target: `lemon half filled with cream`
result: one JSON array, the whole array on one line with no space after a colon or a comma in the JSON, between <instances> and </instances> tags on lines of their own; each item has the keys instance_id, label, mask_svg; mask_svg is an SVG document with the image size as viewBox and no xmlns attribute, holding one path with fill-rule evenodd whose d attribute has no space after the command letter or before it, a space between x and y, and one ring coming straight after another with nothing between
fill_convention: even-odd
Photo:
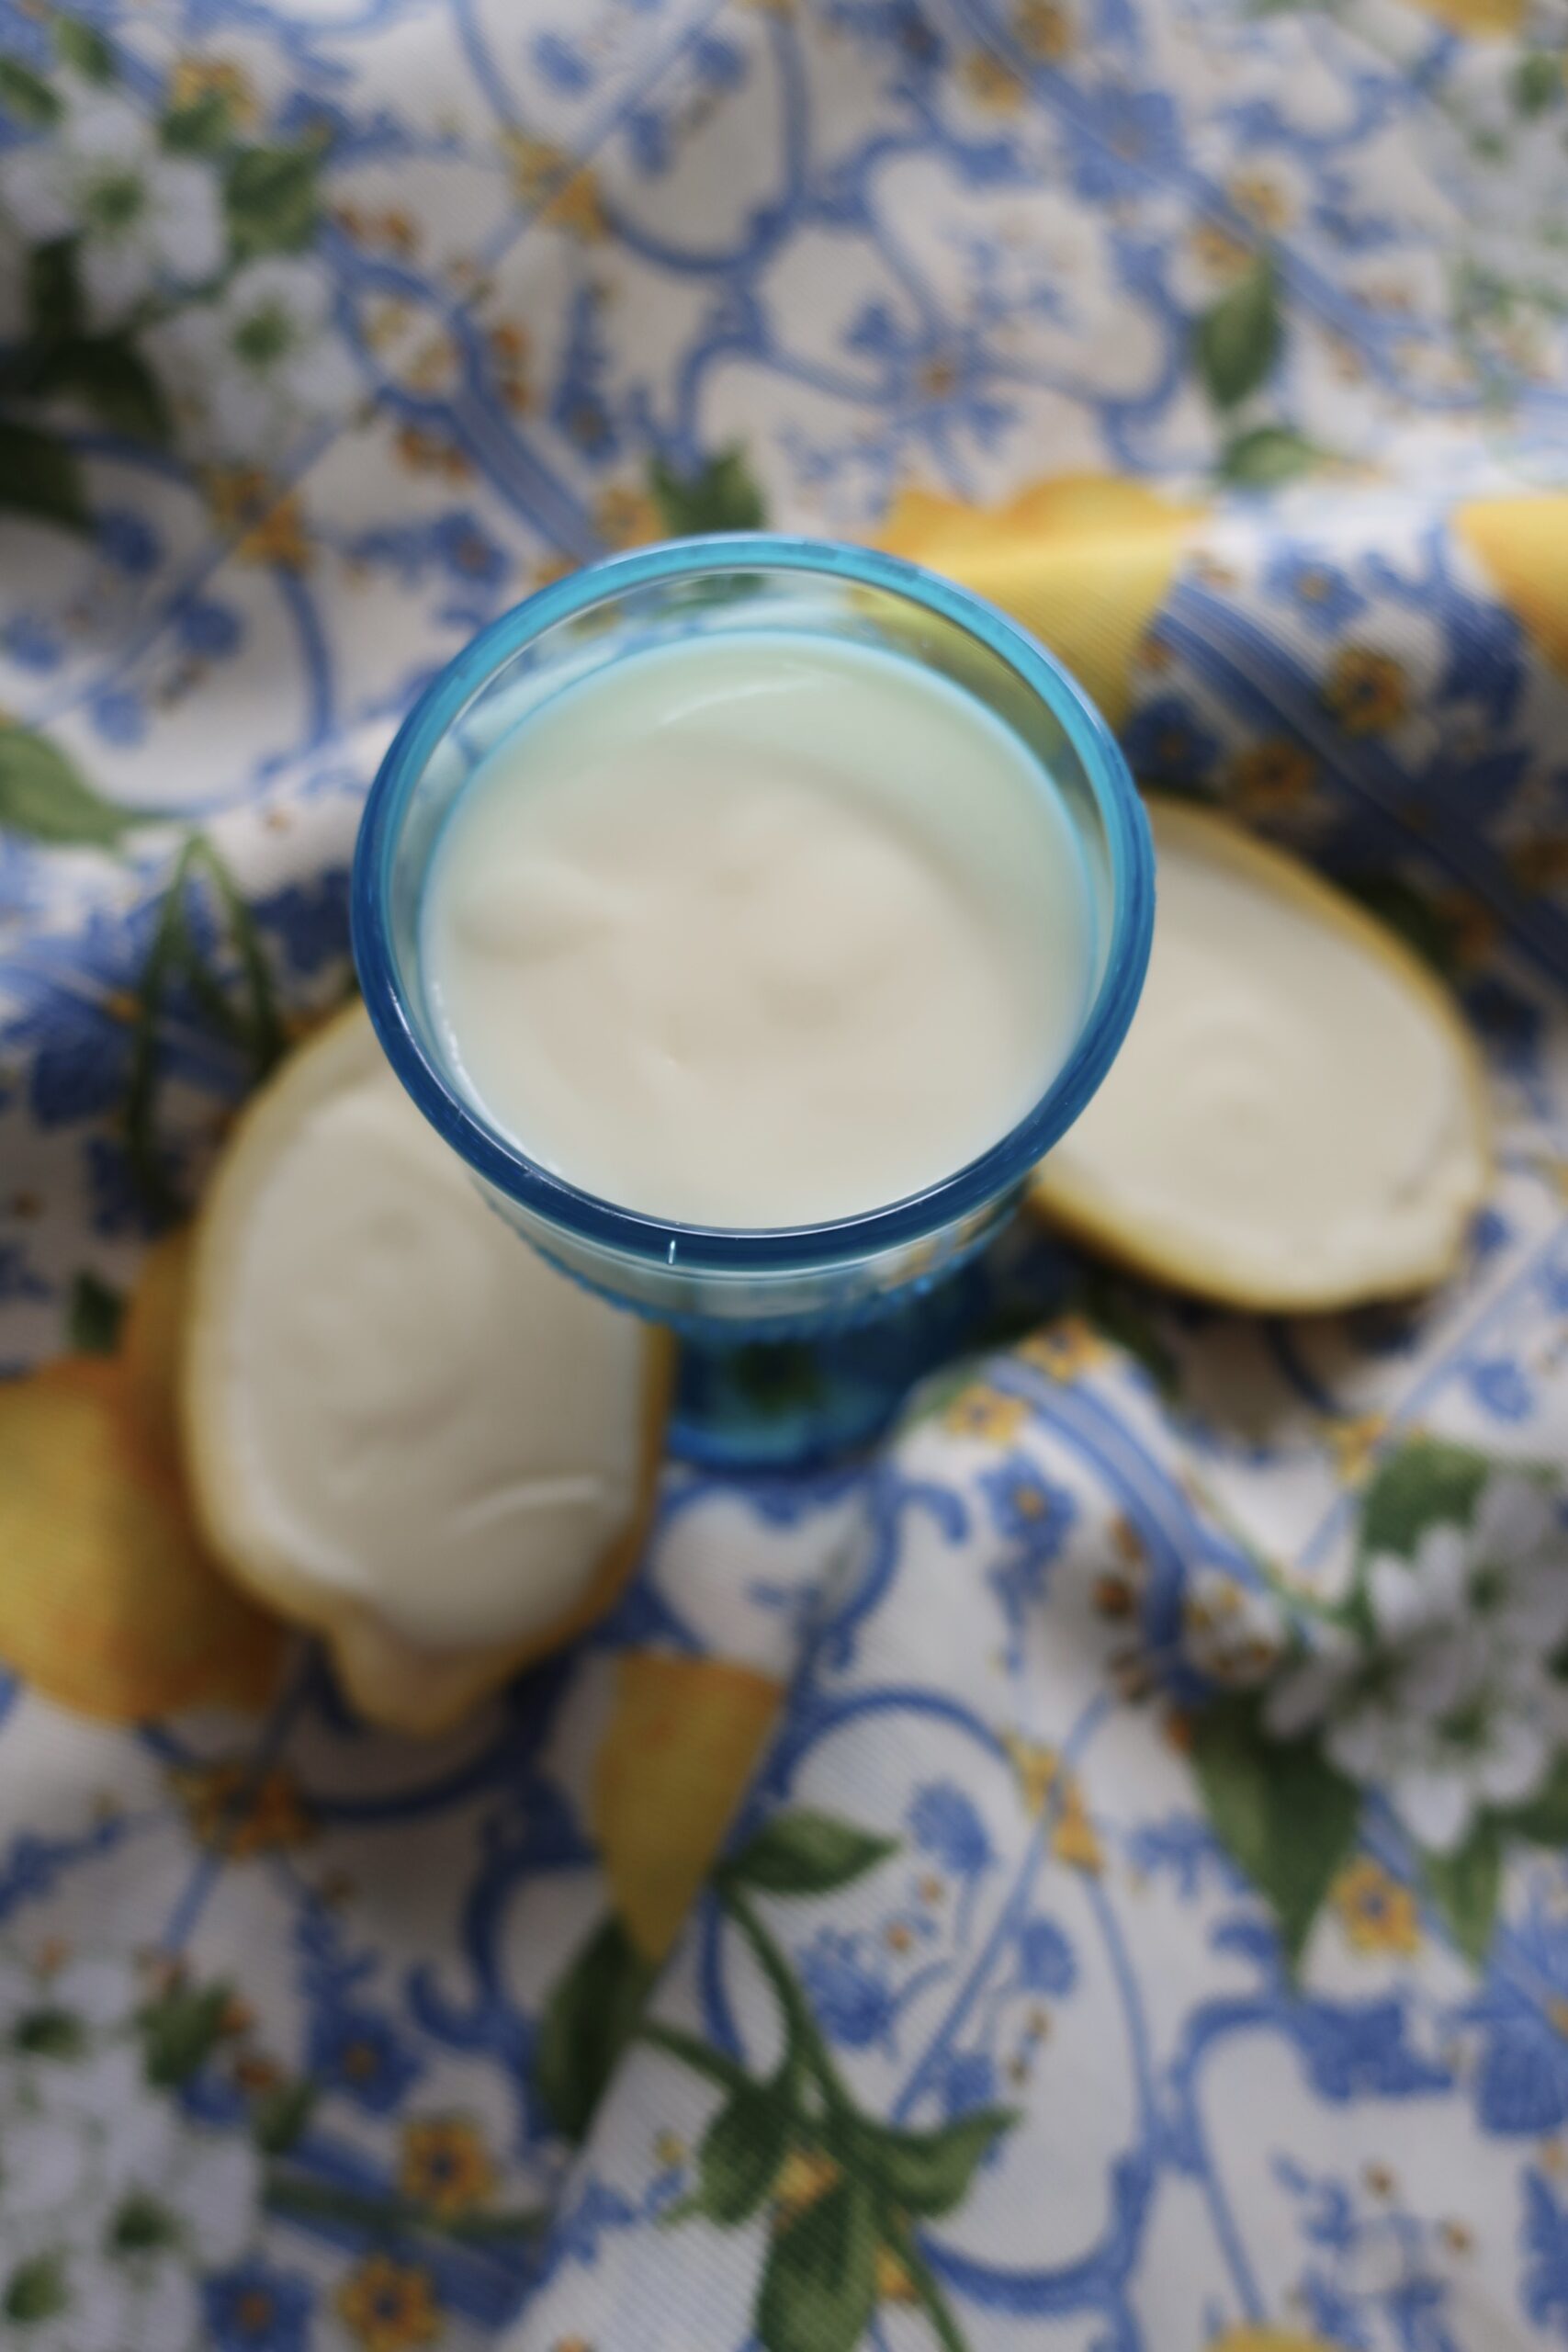
<instances>
[{"instance_id":1,"label":"lemon half filled with cream","mask_svg":"<svg viewBox=\"0 0 1568 2352\"><path fill-rule=\"evenodd\" d=\"M367 1715L410 1729L438 1729L523 1662L568 1637L608 1605L632 1565L647 1522L662 1437L670 1351L660 1336L570 1282L523 1244L483 1203L459 1162L403 1095L357 1005L302 1047L246 1111L212 1186L198 1227L182 1391L187 1460L198 1515L215 1554L259 1598L326 1635L349 1691Z\"/></svg>"},{"instance_id":2,"label":"lemon half filled with cream","mask_svg":"<svg viewBox=\"0 0 1568 2352\"><path fill-rule=\"evenodd\" d=\"M1126 1043L1098 1095L1035 1174L1032 1199L1049 1218L1140 1272L1231 1306L1281 1311L1324 1310L1425 1288L1450 1272L1490 1178L1488 1127L1479 1059L1448 993L1403 943L1303 865L1208 811L1151 797L1147 804L1157 852L1156 919L1149 976Z\"/></svg>"}]
</instances>

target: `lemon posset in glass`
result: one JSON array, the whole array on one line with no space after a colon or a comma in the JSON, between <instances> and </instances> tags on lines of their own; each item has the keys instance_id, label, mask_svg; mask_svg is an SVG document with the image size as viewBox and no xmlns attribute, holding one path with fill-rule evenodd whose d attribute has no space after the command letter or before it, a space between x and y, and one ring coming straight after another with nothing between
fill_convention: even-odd
<instances>
[{"instance_id":1,"label":"lemon posset in glass","mask_svg":"<svg viewBox=\"0 0 1568 2352\"><path fill-rule=\"evenodd\" d=\"M1036 1159L1088 1099L1126 1029L1146 960L1153 899L1146 830L1116 748L1079 689L1021 629L945 582L862 550L746 535L617 559L544 592L492 628L435 683L399 735L371 796L355 868L355 942L371 1015L405 1084L517 1227L571 1271L628 1303L688 1326L780 1335L852 1318L955 1261L992 1230Z\"/></svg>"}]
</instances>

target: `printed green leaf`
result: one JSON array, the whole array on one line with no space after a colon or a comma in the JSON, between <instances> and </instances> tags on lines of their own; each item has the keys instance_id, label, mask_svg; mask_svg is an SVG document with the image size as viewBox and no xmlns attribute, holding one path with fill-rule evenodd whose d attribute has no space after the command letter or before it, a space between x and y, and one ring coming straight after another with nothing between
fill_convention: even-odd
<instances>
[{"instance_id":1,"label":"printed green leaf","mask_svg":"<svg viewBox=\"0 0 1568 2352\"><path fill-rule=\"evenodd\" d=\"M225 204L231 250L239 260L269 252L299 250L310 242L317 222L316 155L305 147L248 148L235 156L225 179Z\"/></svg>"},{"instance_id":2,"label":"printed green leaf","mask_svg":"<svg viewBox=\"0 0 1568 2352\"><path fill-rule=\"evenodd\" d=\"M1278 425L1262 425L1235 437L1224 452L1219 468L1221 479L1238 487L1263 488L1275 486L1296 479L1314 467L1322 455L1315 446L1293 429Z\"/></svg>"},{"instance_id":3,"label":"printed green leaf","mask_svg":"<svg viewBox=\"0 0 1568 2352\"><path fill-rule=\"evenodd\" d=\"M74 456L55 435L9 419L0 419L0 516L8 512L79 529L85 527L87 518L80 469Z\"/></svg>"},{"instance_id":4,"label":"printed green leaf","mask_svg":"<svg viewBox=\"0 0 1568 2352\"><path fill-rule=\"evenodd\" d=\"M166 113L160 127L163 144L172 153L188 155L211 156L220 153L232 137L232 119L229 103L221 93L211 89Z\"/></svg>"},{"instance_id":5,"label":"printed green leaf","mask_svg":"<svg viewBox=\"0 0 1568 2352\"><path fill-rule=\"evenodd\" d=\"M964 2203L976 2169L1000 2135L1011 2128L1019 2119L1015 2110L987 2106L942 2127L927 2132L899 2131L857 2120L852 2132L855 2152L863 2169L878 2182L896 2204L919 2217L940 2217Z\"/></svg>"},{"instance_id":6,"label":"printed green leaf","mask_svg":"<svg viewBox=\"0 0 1568 2352\"><path fill-rule=\"evenodd\" d=\"M773 2240L763 2272L754 2316L756 2335L763 2352L855 2352L875 2305L877 2231L873 2196L865 2182L844 2177L788 2222Z\"/></svg>"},{"instance_id":7,"label":"printed green leaf","mask_svg":"<svg viewBox=\"0 0 1568 2352\"><path fill-rule=\"evenodd\" d=\"M1468 1524L1491 1467L1486 1457L1468 1448L1423 1437L1406 1443L1386 1460L1368 1490L1362 1511L1359 1548L1363 1558L1386 1551L1408 1557L1430 1527L1446 1523Z\"/></svg>"},{"instance_id":8,"label":"printed green leaf","mask_svg":"<svg viewBox=\"0 0 1568 2352\"><path fill-rule=\"evenodd\" d=\"M70 2297L64 2276L64 2256L55 2253L45 2253L23 2261L12 2273L0 2301L0 2315L20 2326L51 2319L68 2307Z\"/></svg>"},{"instance_id":9,"label":"printed green leaf","mask_svg":"<svg viewBox=\"0 0 1568 2352\"><path fill-rule=\"evenodd\" d=\"M706 2128L699 2151L699 2207L716 2223L730 2227L750 2219L771 2189L787 2151L792 2116L777 2084L748 2084L734 2090Z\"/></svg>"},{"instance_id":10,"label":"printed green leaf","mask_svg":"<svg viewBox=\"0 0 1568 2352\"><path fill-rule=\"evenodd\" d=\"M28 130L47 128L58 119L62 108L59 97L41 78L13 58L0 56L0 107Z\"/></svg>"},{"instance_id":11,"label":"printed green leaf","mask_svg":"<svg viewBox=\"0 0 1568 2352\"><path fill-rule=\"evenodd\" d=\"M57 17L53 28L56 51L62 62L88 80L102 84L113 83L118 75L111 47L99 31L79 20L63 15Z\"/></svg>"},{"instance_id":12,"label":"printed green leaf","mask_svg":"<svg viewBox=\"0 0 1568 2352\"><path fill-rule=\"evenodd\" d=\"M1397 933L1438 974L1446 977L1455 969L1456 939L1454 923L1430 898L1394 876L1343 876L1338 885Z\"/></svg>"},{"instance_id":13,"label":"printed green leaf","mask_svg":"<svg viewBox=\"0 0 1568 2352\"><path fill-rule=\"evenodd\" d=\"M84 313L73 239L62 237L32 250L28 261L28 309L30 342L35 345L48 345L82 333Z\"/></svg>"},{"instance_id":14,"label":"printed green leaf","mask_svg":"<svg viewBox=\"0 0 1568 2352\"><path fill-rule=\"evenodd\" d=\"M136 812L115 806L92 790L68 759L48 738L18 726L0 724L0 827L54 846L114 847L127 829L139 820Z\"/></svg>"},{"instance_id":15,"label":"printed green leaf","mask_svg":"<svg viewBox=\"0 0 1568 2352\"><path fill-rule=\"evenodd\" d=\"M636 1950L618 1918L608 1917L583 1944L549 1996L542 2020L535 2066L536 2084L563 2135L576 2143L583 2137L618 2054L635 2030L655 1973L653 1964Z\"/></svg>"},{"instance_id":16,"label":"printed green leaf","mask_svg":"<svg viewBox=\"0 0 1568 2352\"><path fill-rule=\"evenodd\" d=\"M1282 333L1275 266L1269 255L1260 255L1245 277L1196 322L1193 348L1200 376L1213 403L1224 410L1236 405L1267 380L1279 356Z\"/></svg>"},{"instance_id":17,"label":"printed green leaf","mask_svg":"<svg viewBox=\"0 0 1568 2352\"><path fill-rule=\"evenodd\" d=\"M1502 1827L1532 1842L1554 1848L1568 1846L1568 1750L1558 1750L1545 1782L1532 1796L1498 1815Z\"/></svg>"},{"instance_id":18,"label":"printed green leaf","mask_svg":"<svg viewBox=\"0 0 1568 2352\"><path fill-rule=\"evenodd\" d=\"M1520 114L1528 118L1536 116L1554 105L1562 96L1564 83L1564 64L1562 55L1549 51L1534 51L1519 60L1514 71L1513 90L1516 106Z\"/></svg>"},{"instance_id":19,"label":"printed green leaf","mask_svg":"<svg viewBox=\"0 0 1568 2352\"><path fill-rule=\"evenodd\" d=\"M176 2088L197 2071L222 2035L231 1996L226 1986L219 1984L201 1988L177 1987L141 2013L144 2067L149 2083L158 2088Z\"/></svg>"},{"instance_id":20,"label":"printed green leaf","mask_svg":"<svg viewBox=\"0 0 1568 2352\"><path fill-rule=\"evenodd\" d=\"M116 1351L125 1311L124 1295L89 1271L77 1272L71 1288L67 1318L70 1345L75 1351L110 1355Z\"/></svg>"},{"instance_id":21,"label":"printed green leaf","mask_svg":"<svg viewBox=\"0 0 1568 2352\"><path fill-rule=\"evenodd\" d=\"M81 2057L85 2046L85 2034L82 2019L73 2013L62 2008L45 2006L23 2015L13 2029L11 2039L16 2049L28 2054L70 2061Z\"/></svg>"},{"instance_id":22,"label":"printed green leaf","mask_svg":"<svg viewBox=\"0 0 1568 2352\"><path fill-rule=\"evenodd\" d=\"M75 396L108 428L161 447L169 441L171 427L168 409L159 381L128 338L118 336L62 339L36 355L25 389L35 397Z\"/></svg>"},{"instance_id":23,"label":"printed green leaf","mask_svg":"<svg viewBox=\"0 0 1568 2352\"><path fill-rule=\"evenodd\" d=\"M897 1842L821 1813L804 1809L780 1815L763 1826L737 1854L721 1865L718 1876L725 1883L773 1894L807 1895L829 1893L856 1879L897 1849Z\"/></svg>"},{"instance_id":24,"label":"printed green leaf","mask_svg":"<svg viewBox=\"0 0 1568 2352\"><path fill-rule=\"evenodd\" d=\"M275 2157L286 2154L296 2143L306 2128L316 2101L316 2088L307 2080L302 2078L270 2090L257 2103L253 2112L252 2132L255 2145L263 2154Z\"/></svg>"},{"instance_id":25,"label":"printed green leaf","mask_svg":"<svg viewBox=\"0 0 1568 2352\"><path fill-rule=\"evenodd\" d=\"M710 458L694 475L678 477L661 457L655 457L649 467L649 485L667 529L673 537L723 531L760 529L766 521L765 506L761 492L750 475L742 448L737 444Z\"/></svg>"},{"instance_id":26,"label":"printed green leaf","mask_svg":"<svg viewBox=\"0 0 1568 2352\"><path fill-rule=\"evenodd\" d=\"M1491 1945L1500 1890L1503 1838L1495 1822L1483 1815L1462 1846L1452 1855L1424 1854L1422 1873L1432 1900L1445 1917L1461 1951L1476 1966L1483 1962Z\"/></svg>"},{"instance_id":27,"label":"printed green leaf","mask_svg":"<svg viewBox=\"0 0 1568 2352\"><path fill-rule=\"evenodd\" d=\"M1263 1729L1257 1700L1239 1696L1213 1701L1198 1717L1194 1728L1193 1763L1210 1821L1219 1839L1274 1911L1289 1968L1294 1969L1331 1883L1349 1852L1360 1808L1358 1790L1325 1759L1313 1740L1274 1741Z\"/></svg>"}]
</instances>

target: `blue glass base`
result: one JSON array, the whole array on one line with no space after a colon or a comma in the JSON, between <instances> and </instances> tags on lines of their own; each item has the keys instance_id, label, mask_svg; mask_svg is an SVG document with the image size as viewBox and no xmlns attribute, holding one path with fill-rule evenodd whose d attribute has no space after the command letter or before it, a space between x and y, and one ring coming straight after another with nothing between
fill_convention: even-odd
<instances>
[{"instance_id":1,"label":"blue glass base","mask_svg":"<svg viewBox=\"0 0 1568 2352\"><path fill-rule=\"evenodd\" d=\"M708 1469L755 1471L811 1467L869 1447L891 1425L913 1386L945 1362L1027 1329L1058 1306L1071 1272L1069 1259L1027 1217L1021 1217L946 1280L919 1292L895 1296L883 1310L846 1329L811 1338L767 1341L683 1337L668 1450L673 1457Z\"/></svg>"}]
</instances>

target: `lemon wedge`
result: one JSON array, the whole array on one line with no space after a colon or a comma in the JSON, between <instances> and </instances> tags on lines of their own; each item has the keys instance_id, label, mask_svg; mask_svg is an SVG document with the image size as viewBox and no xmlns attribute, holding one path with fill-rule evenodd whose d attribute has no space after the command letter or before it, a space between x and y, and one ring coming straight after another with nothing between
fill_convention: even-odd
<instances>
[{"instance_id":1,"label":"lemon wedge","mask_svg":"<svg viewBox=\"0 0 1568 2352\"><path fill-rule=\"evenodd\" d=\"M1447 992L1401 941L1301 863L1208 811L1151 795L1147 804L1156 848L1156 920L1146 988L1121 1056L1088 1109L1034 1174L1031 1202L1049 1220L1140 1272L1226 1305L1269 1311L1324 1311L1431 1286L1451 1269L1492 1172L1480 1058Z\"/></svg>"},{"instance_id":2,"label":"lemon wedge","mask_svg":"<svg viewBox=\"0 0 1568 2352\"><path fill-rule=\"evenodd\" d=\"M580 1631L612 1601L636 1558L651 1506L668 1397L671 1351L665 1339L579 1287L534 1253L486 1206L457 1159L406 1100L357 1005L302 1046L244 1113L197 1222L180 1397L187 1467L197 1516L214 1555L254 1597L325 1636L349 1694L367 1717L416 1733L441 1730L518 1667Z\"/></svg>"}]
</instances>

